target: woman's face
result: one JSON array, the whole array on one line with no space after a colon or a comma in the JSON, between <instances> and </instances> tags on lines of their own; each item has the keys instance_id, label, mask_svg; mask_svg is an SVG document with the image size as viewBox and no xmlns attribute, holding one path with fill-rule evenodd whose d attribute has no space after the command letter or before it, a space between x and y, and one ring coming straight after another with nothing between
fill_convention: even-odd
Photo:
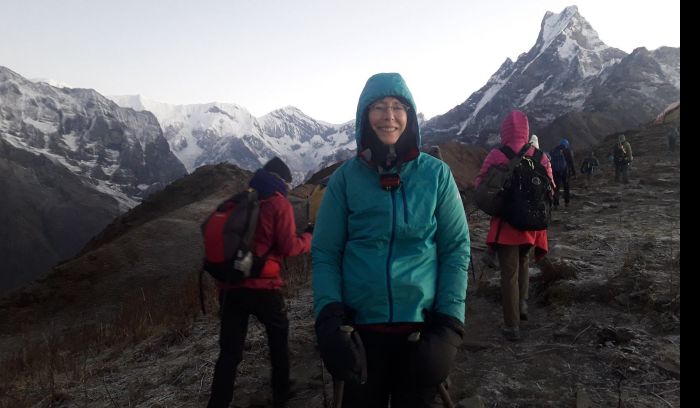
<instances>
[{"instance_id":1,"label":"woman's face","mask_svg":"<svg viewBox=\"0 0 700 408\"><path fill-rule=\"evenodd\" d=\"M381 142L387 145L392 145L396 143L406 128L407 122L407 111L410 109L398 99L393 97L385 97L375 101L369 106L369 114L368 116L370 125Z\"/></svg>"}]
</instances>

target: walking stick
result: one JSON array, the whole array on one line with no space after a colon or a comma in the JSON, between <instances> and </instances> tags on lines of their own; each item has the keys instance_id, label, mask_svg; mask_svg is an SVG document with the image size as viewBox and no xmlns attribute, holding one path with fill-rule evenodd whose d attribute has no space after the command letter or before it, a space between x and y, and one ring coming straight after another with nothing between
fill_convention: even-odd
<instances>
[{"instance_id":1,"label":"walking stick","mask_svg":"<svg viewBox=\"0 0 700 408\"><path fill-rule=\"evenodd\" d=\"M338 380L335 378L333 378L333 408L342 408L344 389L345 384L344 380Z\"/></svg>"},{"instance_id":2,"label":"walking stick","mask_svg":"<svg viewBox=\"0 0 700 408\"><path fill-rule=\"evenodd\" d=\"M333 381L333 408L342 408L343 397L345 384L345 381L337 379L334 376ZM342 325L339 328L349 339L354 329L351 325Z\"/></svg>"}]
</instances>

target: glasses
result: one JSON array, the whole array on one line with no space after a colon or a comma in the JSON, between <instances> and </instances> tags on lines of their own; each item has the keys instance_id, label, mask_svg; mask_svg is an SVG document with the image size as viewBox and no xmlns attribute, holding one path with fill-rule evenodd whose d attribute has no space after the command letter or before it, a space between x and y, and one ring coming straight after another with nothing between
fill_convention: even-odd
<instances>
[{"instance_id":1,"label":"glasses","mask_svg":"<svg viewBox=\"0 0 700 408\"><path fill-rule=\"evenodd\" d=\"M374 103L369 106L369 113L377 113L386 114L390 109L393 114L397 115L402 114L406 114L410 109L410 107L400 103L396 104L388 105L384 103Z\"/></svg>"}]
</instances>

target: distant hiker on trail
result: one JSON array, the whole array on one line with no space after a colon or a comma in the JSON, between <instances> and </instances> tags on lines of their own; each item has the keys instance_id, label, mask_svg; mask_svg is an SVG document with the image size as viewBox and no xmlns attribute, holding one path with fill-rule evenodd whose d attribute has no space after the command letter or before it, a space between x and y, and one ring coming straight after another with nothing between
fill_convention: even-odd
<instances>
[{"instance_id":1,"label":"distant hiker on trail","mask_svg":"<svg viewBox=\"0 0 700 408\"><path fill-rule=\"evenodd\" d=\"M525 231L516 228L499 216L492 216L486 242L490 246L494 248L497 253L501 270L501 293L504 321L503 335L509 340L516 341L521 340L520 327L520 322L529 318L527 303L529 287L529 252L534 245L536 260L541 258L548 252L547 230ZM509 147L514 153L522 150L528 141L529 126L527 117L522 111L514 110L502 121L500 129L501 145ZM475 180L475 186L481 184L491 167L508 164L509 159L500 148L494 148L487 155ZM546 172L550 182L554 188L551 165L548 158L543 154L540 161ZM525 157L531 157L537 154L537 150L532 147L525 152Z\"/></svg>"},{"instance_id":2,"label":"distant hiker on trail","mask_svg":"<svg viewBox=\"0 0 700 408\"><path fill-rule=\"evenodd\" d=\"M247 332L249 315L253 315L265 326L270 352L272 371L273 404L277 407L284 406L290 394L288 334L289 326L284 298L281 289L284 284L280 274L282 260L287 256L294 256L309 252L312 236L313 224L302 234L297 236L293 208L287 197L288 191L287 183L292 181L291 172L283 161L275 157L255 173L249 184L259 195L259 216L253 240L253 253L262 259L258 277L245 279L241 284L228 284L219 281L221 312L220 353L216 363L208 408L228 407L232 400L237 367L242 360L242 354Z\"/></svg>"},{"instance_id":3,"label":"distant hiker on trail","mask_svg":"<svg viewBox=\"0 0 700 408\"><path fill-rule=\"evenodd\" d=\"M630 165L633 160L632 150L630 144L626 139L624 133L618 136L618 142L613 146L612 155L615 168L615 181L620 183L621 179L626 185L629 181L628 176L628 170Z\"/></svg>"},{"instance_id":4,"label":"distant hiker on trail","mask_svg":"<svg viewBox=\"0 0 700 408\"><path fill-rule=\"evenodd\" d=\"M672 127L668 133L668 145L669 151L673 153L676 151L676 147L677 141L680 137L680 123L678 123Z\"/></svg>"},{"instance_id":5,"label":"distant hiker on trail","mask_svg":"<svg viewBox=\"0 0 700 408\"><path fill-rule=\"evenodd\" d=\"M591 177L596 171L599 165L599 162L595 155L594 151L591 150L588 157L585 158L582 163L580 169L580 173L586 175L586 180L587 184L590 183Z\"/></svg>"},{"instance_id":6,"label":"distant hiker on trail","mask_svg":"<svg viewBox=\"0 0 700 408\"><path fill-rule=\"evenodd\" d=\"M559 206L562 188L563 192L564 204L568 207L570 200L570 190L569 177L575 177L575 172L573 152L570 147L570 143L567 138L562 138L559 144L550 151L551 166L556 186L553 204L555 208Z\"/></svg>"},{"instance_id":7,"label":"distant hiker on trail","mask_svg":"<svg viewBox=\"0 0 700 408\"><path fill-rule=\"evenodd\" d=\"M445 381L463 339L468 268L470 256L470 241L466 217L457 186L447 164L419 150L420 136L414 100L402 77L396 73L380 73L369 78L359 98L355 126L357 156L347 161L331 176L319 210L312 246L315 325L321 357L336 382L335 396L342 394L342 407L387 407L391 401L391 407L429 407Z\"/></svg>"}]
</instances>

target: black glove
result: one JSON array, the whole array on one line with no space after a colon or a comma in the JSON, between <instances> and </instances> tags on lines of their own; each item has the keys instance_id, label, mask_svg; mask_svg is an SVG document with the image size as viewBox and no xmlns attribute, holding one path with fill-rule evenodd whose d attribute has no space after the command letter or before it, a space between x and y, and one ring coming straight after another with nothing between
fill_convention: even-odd
<instances>
[{"instance_id":1,"label":"black glove","mask_svg":"<svg viewBox=\"0 0 700 408\"><path fill-rule=\"evenodd\" d=\"M462 343L465 332L464 326L457 318L438 312L425 312L425 324L418 339L409 355L408 362L409 366L408 373L409 377L413 383L419 386L436 386L445 381L450 371L458 349Z\"/></svg>"},{"instance_id":2,"label":"black glove","mask_svg":"<svg viewBox=\"0 0 700 408\"><path fill-rule=\"evenodd\" d=\"M367 374L365 350L359 335L350 325L353 314L351 310L338 301L327 305L322 309L315 323L315 329L321 357L328 371L338 380L346 380L362 384L366 382Z\"/></svg>"},{"instance_id":3,"label":"black glove","mask_svg":"<svg viewBox=\"0 0 700 408\"><path fill-rule=\"evenodd\" d=\"M313 232L315 224L309 223L305 229L304 231L305 233L309 233L313 234Z\"/></svg>"}]
</instances>

